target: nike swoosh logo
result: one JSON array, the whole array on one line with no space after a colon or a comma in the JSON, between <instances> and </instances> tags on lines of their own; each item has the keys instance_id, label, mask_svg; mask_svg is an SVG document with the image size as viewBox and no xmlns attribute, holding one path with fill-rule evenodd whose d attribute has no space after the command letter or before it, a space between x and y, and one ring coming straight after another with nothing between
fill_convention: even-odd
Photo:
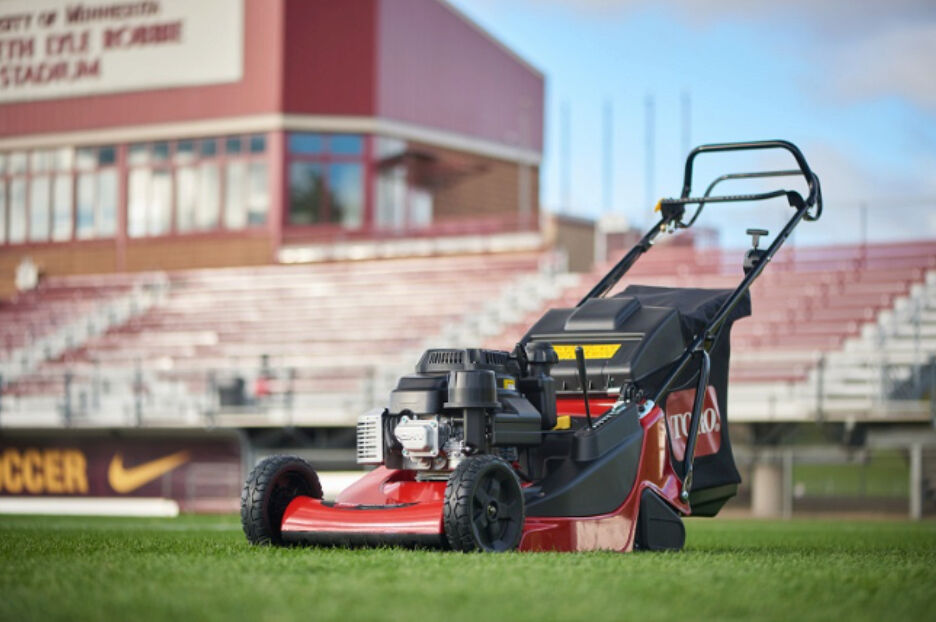
<instances>
[{"instance_id":1,"label":"nike swoosh logo","mask_svg":"<svg viewBox=\"0 0 936 622\"><path fill-rule=\"evenodd\" d=\"M130 468L124 468L122 453L116 453L109 464L108 473L108 480L111 487L115 492L122 494L131 492L180 466L188 461L191 453L187 451L180 451Z\"/></svg>"}]
</instances>

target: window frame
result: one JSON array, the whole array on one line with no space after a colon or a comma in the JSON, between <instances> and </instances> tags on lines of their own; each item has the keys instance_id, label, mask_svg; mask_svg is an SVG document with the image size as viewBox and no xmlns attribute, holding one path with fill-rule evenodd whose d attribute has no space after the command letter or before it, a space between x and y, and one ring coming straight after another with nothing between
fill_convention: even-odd
<instances>
[{"instance_id":1,"label":"window frame","mask_svg":"<svg viewBox=\"0 0 936 622\"><path fill-rule=\"evenodd\" d=\"M299 233L306 232L319 234L332 232L350 234L366 233L372 229L371 201L368 189L372 174L371 149L373 135L367 133L286 131L284 135L284 193L281 225L290 232ZM322 167L323 199L320 221L308 224L292 222L291 197L292 184L290 174L294 162L318 164ZM341 223L341 219L333 220L331 197L331 167L335 164L358 164L361 168L361 200L359 226L352 228L346 227ZM290 142L293 135L316 135L322 137L322 150L315 153L292 152L290 148ZM358 154L332 152L331 139L337 136L358 136L361 141L361 150Z\"/></svg>"}]
</instances>

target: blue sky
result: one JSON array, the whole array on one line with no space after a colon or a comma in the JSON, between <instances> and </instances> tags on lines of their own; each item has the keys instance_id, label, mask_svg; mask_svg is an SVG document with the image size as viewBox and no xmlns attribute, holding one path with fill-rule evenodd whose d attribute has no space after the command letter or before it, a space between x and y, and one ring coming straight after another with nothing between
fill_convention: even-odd
<instances>
[{"instance_id":1,"label":"blue sky","mask_svg":"<svg viewBox=\"0 0 936 622\"><path fill-rule=\"evenodd\" d=\"M453 0L453 4L547 75L546 124L540 200L547 209L595 217L602 211L602 107L610 100L614 111L613 209L641 226L652 217L645 200L644 101L651 94L655 103L655 196L678 194L683 159L680 102L684 90L692 101L691 144L782 137L800 145L823 182L828 217L819 225L801 228L796 238L801 244L859 240L859 204L868 204L868 229L871 239L936 237L936 1L900 0L863 2L788 0L781 4L738 0L508 0ZM740 242L746 226L778 227L787 213L780 207L728 207L707 215L727 242ZM560 108L564 103L570 110L571 162L569 206L562 201L560 161ZM756 160L735 158L701 165L699 183L705 175L789 163L760 155Z\"/></svg>"}]
</instances>

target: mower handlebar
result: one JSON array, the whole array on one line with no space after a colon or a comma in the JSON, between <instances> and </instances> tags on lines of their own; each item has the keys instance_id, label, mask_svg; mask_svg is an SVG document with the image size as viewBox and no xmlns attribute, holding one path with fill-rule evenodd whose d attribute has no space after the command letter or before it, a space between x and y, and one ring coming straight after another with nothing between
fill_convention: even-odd
<instances>
[{"instance_id":1,"label":"mower handlebar","mask_svg":"<svg viewBox=\"0 0 936 622\"><path fill-rule=\"evenodd\" d=\"M684 182L680 199L675 200L667 199L664 203L678 204L718 202L731 202L751 200L761 200L786 195L794 207L816 208L812 215L807 211L802 218L808 221L814 221L820 218L822 211L822 197L818 178L811 169L799 148L791 142L783 140L765 140L744 142L711 144L698 146L688 154L685 166ZM694 159L700 154L707 153L752 150L783 149L792 154L798 166L796 173L803 176L809 189L809 194L805 199L796 191L777 191L753 194L728 196L708 196L701 198L691 198L691 191ZM775 176L777 172L767 172L764 176ZM757 176L751 173L751 177Z\"/></svg>"}]
</instances>

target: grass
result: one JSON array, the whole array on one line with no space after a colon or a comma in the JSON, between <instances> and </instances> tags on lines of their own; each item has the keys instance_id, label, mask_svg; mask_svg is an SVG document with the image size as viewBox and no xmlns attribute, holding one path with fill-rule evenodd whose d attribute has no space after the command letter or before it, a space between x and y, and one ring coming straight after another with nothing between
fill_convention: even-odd
<instances>
[{"instance_id":1,"label":"grass","mask_svg":"<svg viewBox=\"0 0 936 622\"><path fill-rule=\"evenodd\" d=\"M857 462L842 464L794 464L793 473L794 485L802 488L803 494L814 496L842 496L906 498L909 494L909 467L907 453L895 450L878 450L870 453L870 460L866 463Z\"/></svg>"},{"instance_id":2,"label":"grass","mask_svg":"<svg viewBox=\"0 0 936 622\"><path fill-rule=\"evenodd\" d=\"M192 620L446 620L662 620L687 619L830 620L930 619L936 607L936 523L689 520L687 550L669 554L541 554L467 555L429 551L273 549L248 547L234 517L184 517L177 519L105 519L0 517L0 620Z\"/></svg>"}]
</instances>

